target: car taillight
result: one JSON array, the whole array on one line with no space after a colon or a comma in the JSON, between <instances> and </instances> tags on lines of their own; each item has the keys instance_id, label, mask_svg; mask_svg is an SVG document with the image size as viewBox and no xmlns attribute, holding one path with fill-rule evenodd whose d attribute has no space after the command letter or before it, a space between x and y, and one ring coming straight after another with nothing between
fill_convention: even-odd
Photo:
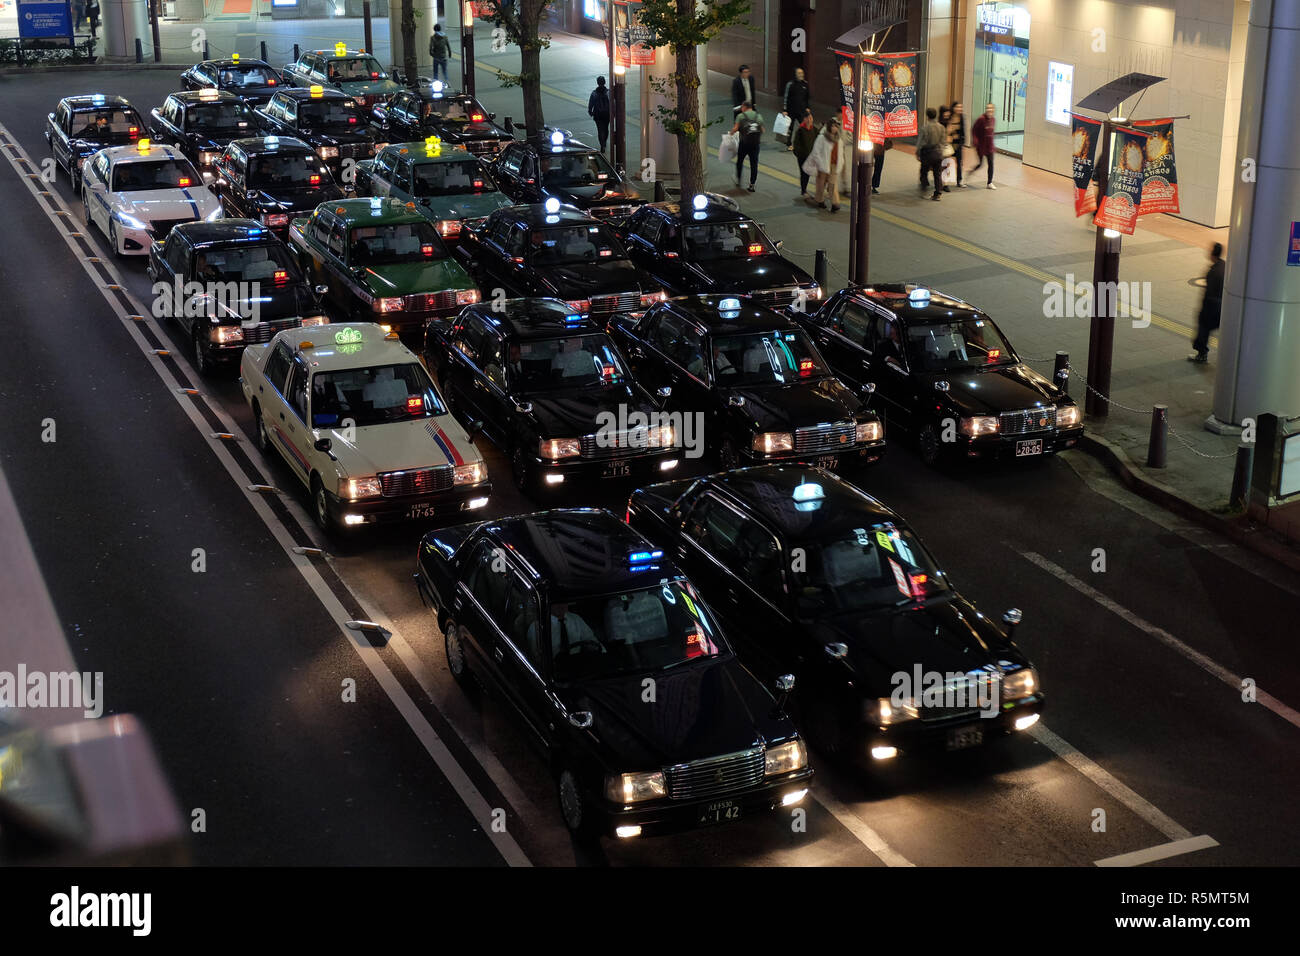
<instances>
[{"instance_id":1,"label":"car taillight","mask_svg":"<svg viewBox=\"0 0 1300 956\"><path fill-rule=\"evenodd\" d=\"M355 117L349 117L348 121L350 125L355 125L357 122L357 118Z\"/></svg>"},{"instance_id":2,"label":"car taillight","mask_svg":"<svg viewBox=\"0 0 1300 956\"><path fill-rule=\"evenodd\" d=\"M473 180L473 188L480 189L484 186L484 182L481 180Z\"/></svg>"},{"instance_id":3,"label":"car taillight","mask_svg":"<svg viewBox=\"0 0 1300 956\"><path fill-rule=\"evenodd\" d=\"M436 230L443 238L458 236L461 231L461 224L459 220L439 220L436 224Z\"/></svg>"},{"instance_id":4,"label":"car taillight","mask_svg":"<svg viewBox=\"0 0 1300 956\"><path fill-rule=\"evenodd\" d=\"M599 257L608 257L612 256L612 250L608 249L599 249Z\"/></svg>"},{"instance_id":5,"label":"car taillight","mask_svg":"<svg viewBox=\"0 0 1300 956\"><path fill-rule=\"evenodd\" d=\"M380 75L376 72L372 71L370 75L372 80L373 79L378 79Z\"/></svg>"}]
</instances>

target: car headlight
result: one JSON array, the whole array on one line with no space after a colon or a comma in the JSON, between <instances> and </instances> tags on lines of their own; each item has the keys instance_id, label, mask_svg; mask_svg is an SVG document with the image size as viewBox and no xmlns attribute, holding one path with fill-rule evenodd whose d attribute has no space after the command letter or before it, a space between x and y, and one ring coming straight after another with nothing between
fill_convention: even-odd
<instances>
[{"instance_id":1,"label":"car headlight","mask_svg":"<svg viewBox=\"0 0 1300 956\"><path fill-rule=\"evenodd\" d=\"M1029 666L1002 676L1002 699L1006 701L1017 700L1033 696L1039 692L1039 682L1036 670Z\"/></svg>"},{"instance_id":2,"label":"car headlight","mask_svg":"<svg viewBox=\"0 0 1300 956\"><path fill-rule=\"evenodd\" d=\"M318 314L302 317L300 324L303 327L324 325L329 323L328 316Z\"/></svg>"},{"instance_id":3,"label":"car headlight","mask_svg":"<svg viewBox=\"0 0 1300 956\"><path fill-rule=\"evenodd\" d=\"M378 496L382 494L382 486L378 477L372 476L368 477L341 479L339 486L340 497L351 499L358 499Z\"/></svg>"},{"instance_id":4,"label":"car headlight","mask_svg":"<svg viewBox=\"0 0 1300 956\"><path fill-rule=\"evenodd\" d=\"M568 300L567 305L575 311L582 314L587 314L590 310L590 300Z\"/></svg>"},{"instance_id":5,"label":"car headlight","mask_svg":"<svg viewBox=\"0 0 1300 956\"><path fill-rule=\"evenodd\" d=\"M461 224L459 220L451 219L445 219L436 221L435 226L439 235L445 238L458 236L461 230Z\"/></svg>"},{"instance_id":6,"label":"car headlight","mask_svg":"<svg viewBox=\"0 0 1300 956\"><path fill-rule=\"evenodd\" d=\"M777 775L801 769L807 766L807 751L801 739L796 739L766 750L765 756L765 765L764 772L765 776Z\"/></svg>"},{"instance_id":7,"label":"car headlight","mask_svg":"<svg viewBox=\"0 0 1300 956\"><path fill-rule=\"evenodd\" d=\"M756 434L753 440L752 447L755 452L768 454L793 451L794 443L793 432L765 432Z\"/></svg>"},{"instance_id":8,"label":"car headlight","mask_svg":"<svg viewBox=\"0 0 1300 956\"><path fill-rule=\"evenodd\" d=\"M241 328L236 326L219 325L212 328L210 332L210 340L217 344L229 344L243 341L243 332Z\"/></svg>"},{"instance_id":9,"label":"car headlight","mask_svg":"<svg viewBox=\"0 0 1300 956\"><path fill-rule=\"evenodd\" d=\"M676 438L675 431L672 425L663 425L650 431L649 436L652 447L668 448L674 446L676 442Z\"/></svg>"},{"instance_id":10,"label":"car headlight","mask_svg":"<svg viewBox=\"0 0 1300 956\"><path fill-rule=\"evenodd\" d=\"M148 228L148 224L138 218L117 210L114 214L118 221L129 228L143 230Z\"/></svg>"},{"instance_id":11,"label":"car headlight","mask_svg":"<svg viewBox=\"0 0 1300 956\"><path fill-rule=\"evenodd\" d=\"M461 465L454 467L454 485L470 485L479 483L486 479L488 473L482 460Z\"/></svg>"},{"instance_id":12,"label":"car headlight","mask_svg":"<svg viewBox=\"0 0 1300 956\"><path fill-rule=\"evenodd\" d=\"M872 421L870 422L859 422L856 426L856 442L863 443L878 441L883 438L883 425L878 421Z\"/></svg>"},{"instance_id":13,"label":"car headlight","mask_svg":"<svg viewBox=\"0 0 1300 956\"><path fill-rule=\"evenodd\" d=\"M877 712L876 716L879 724L887 726L914 719L919 716L917 709L912 702L896 703L889 698L880 698L877 703Z\"/></svg>"},{"instance_id":14,"label":"car headlight","mask_svg":"<svg viewBox=\"0 0 1300 956\"><path fill-rule=\"evenodd\" d=\"M823 291L819 284L812 287L813 298L817 300L822 299L823 295Z\"/></svg>"},{"instance_id":15,"label":"car headlight","mask_svg":"<svg viewBox=\"0 0 1300 956\"><path fill-rule=\"evenodd\" d=\"M199 161L201 165L211 165L215 163L219 157L218 152L206 151L201 151L199 154Z\"/></svg>"},{"instance_id":16,"label":"car headlight","mask_svg":"<svg viewBox=\"0 0 1300 956\"><path fill-rule=\"evenodd\" d=\"M659 798L666 795L665 777L662 771L627 773L607 777L605 783L605 795L612 803L629 804Z\"/></svg>"},{"instance_id":17,"label":"car headlight","mask_svg":"<svg viewBox=\"0 0 1300 956\"><path fill-rule=\"evenodd\" d=\"M219 202L210 214L206 215L205 220L211 222L222 218L223 214L223 210Z\"/></svg>"},{"instance_id":18,"label":"car headlight","mask_svg":"<svg viewBox=\"0 0 1300 956\"><path fill-rule=\"evenodd\" d=\"M959 432L968 437L975 437L983 435L997 434L999 427L999 419L995 416L972 416L960 418Z\"/></svg>"},{"instance_id":19,"label":"car headlight","mask_svg":"<svg viewBox=\"0 0 1300 956\"><path fill-rule=\"evenodd\" d=\"M1081 419L1080 408L1076 405L1071 405L1067 406L1058 406L1056 412L1056 421L1057 427L1072 427L1078 425Z\"/></svg>"},{"instance_id":20,"label":"car headlight","mask_svg":"<svg viewBox=\"0 0 1300 956\"><path fill-rule=\"evenodd\" d=\"M640 305L643 307L648 307L658 302L666 300L667 296L665 292L661 290L660 292L640 296Z\"/></svg>"},{"instance_id":21,"label":"car headlight","mask_svg":"<svg viewBox=\"0 0 1300 956\"><path fill-rule=\"evenodd\" d=\"M262 216L262 223L271 227L279 227L287 225L289 221L289 215L284 213L267 213Z\"/></svg>"},{"instance_id":22,"label":"car headlight","mask_svg":"<svg viewBox=\"0 0 1300 956\"><path fill-rule=\"evenodd\" d=\"M580 456L580 439L572 439L542 439L539 444L539 452L542 457L552 460Z\"/></svg>"},{"instance_id":23,"label":"car headlight","mask_svg":"<svg viewBox=\"0 0 1300 956\"><path fill-rule=\"evenodd\" d=\"M477 289L471 289L467 290L457 290L456 301L458 305L465 305L477 303L480 299L480 295Z\"/></svg>"},{"instance_id":24,"label":"car headlight","mask_svg":"<svg viewBox=\"0 0 1300 956\"><path fill-rule=\"evenodd\" d=\"M321 147L318 151L321 158L326 159L337 158L339 154L338 147Z\"/></svg>"},{"instance_id":25,"label":"car headlight","mask_svg":"<svg viewBox=\"0 0 1300 956\"><path fill-rule=\"evenodd\" d=\"M386 313L403 310L405 306L405 300L401 297L387 297L375 299L375 310L382 313Z\"/></svg>"}]
</instances>

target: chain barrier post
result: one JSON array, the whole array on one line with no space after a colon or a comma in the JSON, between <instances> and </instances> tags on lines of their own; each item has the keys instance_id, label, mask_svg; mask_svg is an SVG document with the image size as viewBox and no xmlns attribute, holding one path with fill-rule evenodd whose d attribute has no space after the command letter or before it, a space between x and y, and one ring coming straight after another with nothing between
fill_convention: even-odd
<instances>
[{"instance_id":1,"label":"chain barrier post","mask_svg":"<svg viewBox=\"0 0 1300 956\"><path fill-rule=\"evenodd\" d=\"M1251 480L1253 447L1247 443L1240 443L1236 450L1236 455L1230 500L1230 506L1234 509L1244 509L1247 499Z\"/></svg>"},{"instance_id":2,"label":"chain barrier post","mask_svg":"<svg viewBox=\"0 0 1300 956\"><path fill-rule=\"evenodd\" d=\"M260 43L260 59L269 63L267 42L263 39Z\"/></svg>"},{"instance_id":3,"label":"chain barrier post","mask_svg":"<svg viewBox=\"0 0 1300 956\"><path fill-rule=\"evenodd\" d=\"M1057 351L1055 355L1055 361L1053 378L1056 385L1062 393L1069 395L1069 382L1070 372L1068 351Z\"/></svg>"},{"instance_id":4,"label":"chain barrier post","mask_svg":"<svg viewBox=\"0 0 1300 956\"><path fill-rule=\"evenodd\" d=\"M666 188L664 183L662 180L656 179L654 185L654 202L664 202L666 199Z\"/></svg>"},{"instance_id":5,"label":"chain barrier post","mask_svg":"<svg viewBox=\"0 0 1300 956\"><path fill-rule=\"evenodd\" d=\"M814 275L815 280L820 288L824 290L828 287L828 258L827 251L823 249L817 249L815 252Z\"/></svg>"},{"instance_id":6,"label":"chain barrier post","mask_svg":"<svg viewBox=\"0 0 1300 956\"><path fill-rule=\"evenodd\" d=\"M1165 468L1167 456L1168 406L1156 404L1152 408L1151 426L1147 460L1147 466L1155 468Z\"/></svg>"}]
</instances>

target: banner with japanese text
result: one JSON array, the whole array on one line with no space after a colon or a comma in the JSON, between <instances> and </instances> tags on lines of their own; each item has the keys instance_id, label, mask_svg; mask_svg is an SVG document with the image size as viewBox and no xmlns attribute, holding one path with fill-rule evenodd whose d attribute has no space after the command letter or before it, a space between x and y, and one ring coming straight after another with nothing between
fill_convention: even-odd
<instances>
[{"instance_id":1,"label":"banner with japanese text","mask_svg":"<svg viewBox=\"0 0 1300 956\"><path fill-rule=\"evenodd\" d=\"M653 65L655 61L655 38L648 28L641 22L640 11L641 4L632 0L614 0L614 26L616 53L616 65L627 67L638 65Z\"/></svg>"},{"instance_id":2,"label":"banner with japanese text","mask_svg":"<svg viewBox=\"0 0 1300 956\"><path fill-rule=\"evenodd\" d=\"M1138 216L1160 213L1179 213L1180 209L1174 148L1173 119L1135 120L1132 126L1150 134L1145 145L1145 162L1140 204Z\"/></svg>"},{"instance_id":3,"label":"banner with japanese text","mask_svg":"<svg viewBox=\"0 0 1300 956\"><path fill-rule=\"evenodd\" d=\"M1146 163L1145 148L1148 133L1127 127L1117 127L1114 131L1110 167L1107 178L1107 189L1101 198L1093 223L1098 227L1115 230L1127 235L1133 235L1142 195L1143 171Z\"/></svg>"},{"instance_id":4,"label":"banner with japanese text","mask_svg":"<svg viewBox=\"0 0 1300 956\"><path fill-rule=\"evenodd\" d=\"M914 136L918 131L917 102L917 87L918 55L914 53L889 53L877 55L885 63L882 111L883 119L883 136L892 138Z\"/></svg>"},{"instance_id":5,"label":"banner with japanese text","mask_svg":"<svg viewBox=\"0 0 1300 956\"><path fill-rule=\"evenodd\" d=\"M855 86L855 57L851 54L835 52L839 58L838 69L841 91L841 125L844 131L851 134L854 130Z\"/></svg>"},{"instance_id":6,"label":"banner with japanese text","mask_svg":"<svg viewBox=\"0 0 1300 956\"><path fill-rule=\"evenodd\" d=\"M884 62L864 56L863 67L864 86L863 107L869 139L876 144L883 145L885 134L885 90L887 66Z\"/></svg>"},{"instance_id":7,"label":"banner with japanese text","mask_svg":"<svg viewBox=\"0 0 1300 956\"><path fill-rule=\"evenodd\" d=\"M1072 173L1074 184L1074 202L1076 217L1095 212L1097 208L1097 189L1093 179L1099 141L1103 128L1103 122L1071 112L1072 150Z\"/></svg>"}]
</instances>

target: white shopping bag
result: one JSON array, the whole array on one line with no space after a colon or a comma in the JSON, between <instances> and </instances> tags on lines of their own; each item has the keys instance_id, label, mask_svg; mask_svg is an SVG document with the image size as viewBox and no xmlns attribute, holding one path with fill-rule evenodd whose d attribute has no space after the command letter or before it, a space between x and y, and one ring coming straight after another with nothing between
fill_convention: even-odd
<instances>
[{"instance_id":1,"label":"white shopping bag","mask_svg":"<svg viewBox=\"0 0 1300 956\"><path fill-rule=\"evenodd\" d=\"M956 165L954 157L948 157L943 160L941 170L942 183L946 185L951 185L956 183Z\"/></svg>"},{"instance_id":2,"label":"white shopping bag","mask_svg":"<svg viewBox=\"0 0 1300 956\"><path fill-rule=\"evenodd\" d=\"M725 163L734 160L738 154L739 134L732 132L728 132L723 135L719 148L718 157L720 161Z\"/></svg>"},{"instance_id":3,"label":"white shopping bag","mask_svg":"<svg viewBox=\"0 0 1300 956\"><path fill-rule=\"evenodd\" d=\"M791 126L791 118L784 113L778 113L775 118L773 125L773 133L777 136L781 136L789 133Z\"/></svg>"}]
</instances>

